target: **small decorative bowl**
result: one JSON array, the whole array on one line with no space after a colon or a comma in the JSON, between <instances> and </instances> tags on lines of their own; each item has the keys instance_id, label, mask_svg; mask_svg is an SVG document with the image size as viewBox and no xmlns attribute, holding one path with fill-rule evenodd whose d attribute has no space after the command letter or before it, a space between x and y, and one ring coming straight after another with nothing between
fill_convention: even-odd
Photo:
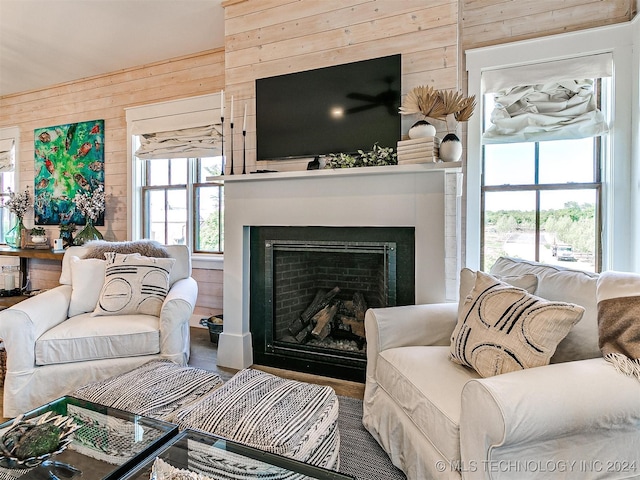
<instances>
[{"instance_id":1,"label":"small decorative bowl","mask_svg":"<svg viewBox=\"0 0 640 480\"><path fill-rule=\"evenodd\" d=\"M52 456L60 453L65 450L72 439L71 434L79 428L70 416L52 415L52 412L47 412L35 421L23 421L23 414L15 418L11 427L0 436L0 466L9 469L22 469L36 467ZM26 458L18 458L15 452L21 438L29 431L35 427L47 423L51 423L59 428L59 439L57 444L52 451L37 456L33 456Z\"/></svg>"}]
</instances>

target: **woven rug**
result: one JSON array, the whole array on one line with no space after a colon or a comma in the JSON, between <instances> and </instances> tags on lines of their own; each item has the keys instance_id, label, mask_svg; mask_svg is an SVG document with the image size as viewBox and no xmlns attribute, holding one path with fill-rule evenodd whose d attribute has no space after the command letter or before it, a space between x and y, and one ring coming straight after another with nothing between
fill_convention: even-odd
<instances>
[{"instance_id":1,"label":"woven rug","mask_svg":"<svg viewBox=\"0 0 640 480\"><path fill-rule=\"evenodd\" d=\"M340 466L339 471L352 476L358 480L406 480L404 473L394 466L385 452L362 425L362 401L354 398L339 396L339 405L338 426L340 433Z\"/></svg>"}]
</instances>

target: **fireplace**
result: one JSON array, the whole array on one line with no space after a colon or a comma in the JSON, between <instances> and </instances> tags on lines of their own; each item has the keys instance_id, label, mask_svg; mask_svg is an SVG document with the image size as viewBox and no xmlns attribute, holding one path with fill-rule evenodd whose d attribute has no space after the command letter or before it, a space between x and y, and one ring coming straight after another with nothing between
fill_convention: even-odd
<instances>
[{"instance_id":1,"label":"fireplace","mask_svg":"<svg viewBox=\"0 0 640 480\"><path fill-rule=\"evenodd\" d=\"M264 287L258 288L253 283L258 262L264 266L264 253L258 261L254 241L259 241L254 227L303 227L306 233L319 228L340 236L343 228L372 228L365 239L338 238L346 241L397 242L396 304L434 303L457 299L457 278L460 268L460 165L453 163L435 163L361 168L290 171L225 176L224 327L219 339L217 361L219 366L237 369L268 363L264 356L274 356L269 352L257 354L258 345L265 345L264 334L253 330L257 319L265 316ZM414 267L404 268L404 242L391 238L372 237L379 229L411 229L411 260ZM286 360L277 359L284 368L311 371L306 359L290 357ZM331 365L337 376L349 369L361 375L362 369ZM301 240L280 236L278 231L261 239ZM336 238L310 237L305 239L332 241Z\"/></svg>"},{"instance_id":2,"label":"fireplace","mask_svg":"<svg viewBox=\"0 0 640 480\"><path fill-rule=\"evenodd\" d=\"M415 262L414 245L414 227L250 227L251 249L250 327L253 338L253 354L255 363L264 365L301 371L339 378L363 381L366 363L366 344L364 332L364 313L366 309L414 303Z\"/></svg>"}]
</instances>

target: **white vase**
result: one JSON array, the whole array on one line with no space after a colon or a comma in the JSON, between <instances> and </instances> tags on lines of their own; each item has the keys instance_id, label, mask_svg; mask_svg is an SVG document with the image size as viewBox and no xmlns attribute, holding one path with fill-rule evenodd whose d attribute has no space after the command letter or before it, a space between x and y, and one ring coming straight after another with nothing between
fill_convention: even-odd
<instances>
[{"instance_id":1,"label":"white vase","mask_svg":"<svg viewBox=\"0 0 640 480\"><path fill-rule=\"evenodd\" d=\"M436 130L434 126L428 122L424 120L420 120L413 124L409 130L408 135L410 139L423 138L433 137L436 133Z\"/></svg>"},{"instance_id":2,"label":"white vase","mask_svg":"<svg viewBox=\"0 0 640 480\"><path fill-rule=\"evenodd\" d=\"M460 139L454 134L449 133L442 140L439 149L439 158L444 162L454 162L460 160L462 153L462 147Z\"/></svg>"}]
</instances>

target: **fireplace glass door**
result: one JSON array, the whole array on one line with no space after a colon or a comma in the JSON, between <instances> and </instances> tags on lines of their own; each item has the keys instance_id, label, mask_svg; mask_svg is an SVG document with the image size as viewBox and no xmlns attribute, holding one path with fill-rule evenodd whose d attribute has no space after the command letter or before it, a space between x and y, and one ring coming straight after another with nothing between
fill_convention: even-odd
<instances>
[{"instance_id":1,"label":"fireplace glass door","mask_svg":"<svg viewBox=\"0 0 640 480\"><path fill-rule=\"evenodd\" d=\"M311 354L315 359L319 356L342 357L344 363L364 363L366 351L364 316L367 309L396 305L396 245L392 242L344 242L322 241L265 240L265 330L266 350L275 353L285 353L291 356L304 357Z\"/></svg>"}]
</instances>

